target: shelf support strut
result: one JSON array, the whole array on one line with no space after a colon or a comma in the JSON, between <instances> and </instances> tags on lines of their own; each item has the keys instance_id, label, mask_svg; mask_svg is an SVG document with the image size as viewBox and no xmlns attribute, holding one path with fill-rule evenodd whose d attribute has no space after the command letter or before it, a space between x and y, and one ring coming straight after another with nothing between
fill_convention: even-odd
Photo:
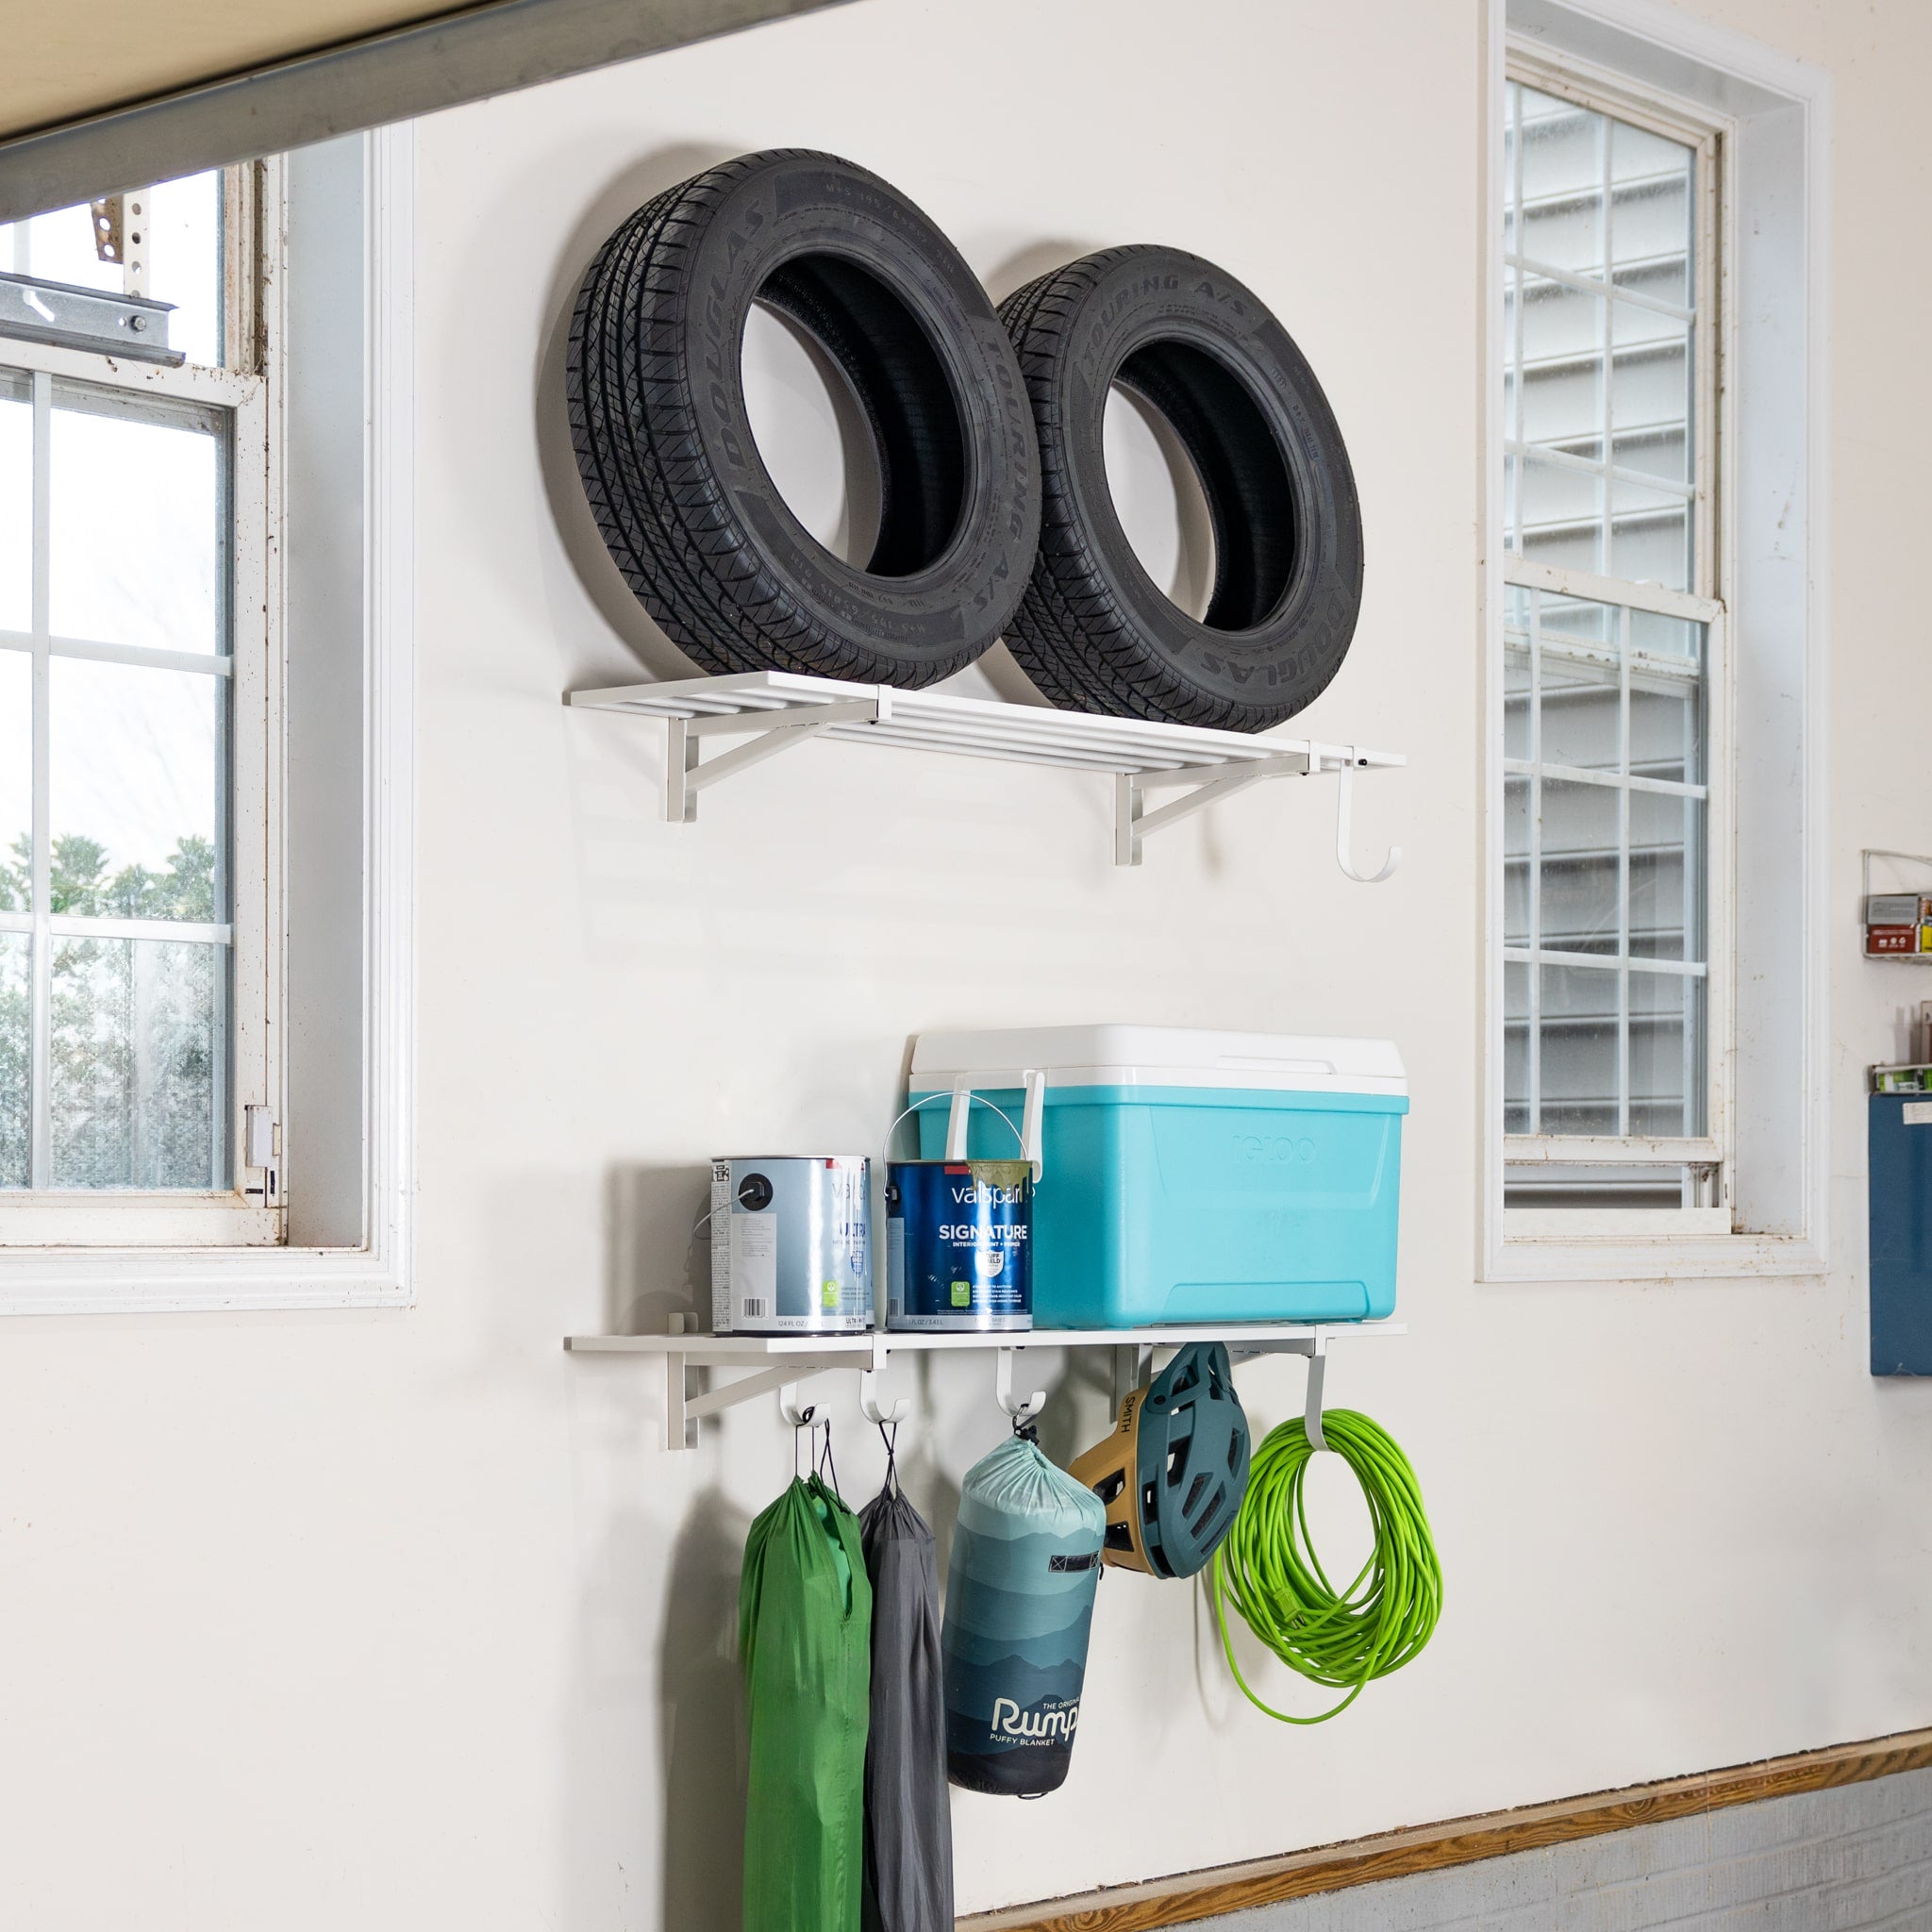
<instances>
[{"instance_id":1,"label":"shelf support strut","mask_svg":"<svg viewBox=\"0 0 1932 1932\"><path fill-rule=\"evenodd\" d=\"M835 724L879 722L880 705L876 699L834 701L793 713L745 712L667 719L665 818L671 823L694 823L698 791L816 737ZM758 733L751 741L700 763L700 741L705 736Z\"/></svg>"}]
</instances>

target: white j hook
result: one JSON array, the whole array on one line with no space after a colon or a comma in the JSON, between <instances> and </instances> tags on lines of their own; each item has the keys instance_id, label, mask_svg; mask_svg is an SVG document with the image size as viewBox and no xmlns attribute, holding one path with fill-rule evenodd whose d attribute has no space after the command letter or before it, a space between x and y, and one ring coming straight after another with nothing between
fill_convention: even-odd
<instances>
[{"instance_id":1,"label":"white j hook","mask_svg":"<svg viewBox=\"0 0 1932 1932\"><path fill-rule=\"evenodd\" d=\"M1305 1412L1305 1433L1312 1450L1324 1450L1328 1448L1323 1427L1323 1398L1325 1371L1325 1338L1318 1333L1309 1351Z\"/></svg>"},{"instance_id":2,"label":"white j hook","mask_svg":"<svg viewBox=\"0 0 1932 1932\"><path fill-rule=\"evenodd\" d=\"M1002 1409L1016 1421L1030 1419L1041 1412L1047 1398L1045 1391L1041 1391L1024 1397L1015 1396L1013 1383L1017 1349L1002 1348L996 1354L996 1398Z\"/></svg>"},{"instance_id":3,"label":"white j hook","mask_svg":"<svg viewBox=\"0 0 1932 1932\"><path fill-rule=\"evenodd\" d=\"M1338 775L1337 859L1341 870L1350 880L1369 884L1379 883L1390 877L1400 864L1403 855L1400 845L1391 846L1379 871L1366 874L1357 870L1353 860L1351 847L1353 774L1357 762L1356 747L1349 746Z\"/></svg>"},{"instance_id":4,"label":"white j hook","mask_svg":"<svg viewBox=\"0 0 1932 1932\"><path fill-rule=\"evenodd\" d=\"M881 1426L899 1424L909 1414L910 1397L901 1395L883 1407L878 1401L878 1371L868 1369L860 1372L859 1407L862 1416L871 1424Z\"/></svg>"}]
</instances>

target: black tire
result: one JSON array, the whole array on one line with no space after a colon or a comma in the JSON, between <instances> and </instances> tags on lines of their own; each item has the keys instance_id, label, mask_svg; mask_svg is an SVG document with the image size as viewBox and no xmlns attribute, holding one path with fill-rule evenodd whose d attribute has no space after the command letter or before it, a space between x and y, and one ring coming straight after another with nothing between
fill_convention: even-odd
<instances>
[{"instance_id":1,"label":"black tire","mask_svg":"<svg viewBox=\"0 0 1932 1932\"><path fill-rule=\"evenodd\" d=\"M1039 462L1029 410L1012 346L985 291L952 244L913 204L870 173L829 155L786 149L743 157L693 177L641 207L607 242L580 286L570 340L568 398L578 471L606 543L635 594L670 639L706 673L777 670L918 688L959 670L996 639L1023 592L1038 540ZM759 457L745 408L740 360L744 324L755 298L788 312L843 369L873 432L880 472L880 533L866 568L850 566L818 544L789 509Z\"/></svg>"},{"instance_id":2,"label":"black tire","mask_svg":"<svg viewBox=\"0 0 1932 1932\"><path fill-rule=\"evenodd\" d=\"M1312 371L1283 327L1252 292L1214 265L1174 248L1128 245L1081 258L1020 289L1001 305L1031 396L1042 466L1042 541L1024 601L1006 636L1009 649L1045 697L1058 707L1246 731L1261 731L1304 708L1332 679L1347 653L1358 614L1364 557L1355 478L1335 417ZM1170 422L1201 476L1216 543L1216 577L1205 621L1191 618L1155 585L1126 540L1108 488L1102 447L1103 410L1114 382L1141 394Z\"/></svg>"}]
</instances>

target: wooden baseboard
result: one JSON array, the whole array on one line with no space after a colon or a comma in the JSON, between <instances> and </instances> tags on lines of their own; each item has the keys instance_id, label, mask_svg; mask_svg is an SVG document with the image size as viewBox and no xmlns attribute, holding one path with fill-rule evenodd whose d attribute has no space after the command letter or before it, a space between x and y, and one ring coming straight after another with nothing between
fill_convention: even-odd
<instances>
[{"instance_id":1,"label":"wooden baseboard","mask_svg":"<svg viewBox=\"0 0 1932 1932\"><path fill-rule=\"evenodd\" d=\"M1920 1730L1650 1784L1398 1831L1278 1857L959 1919L957 1932L1149 1932L1304 1896L1450 1867L1674 1819L1932 1767L1932 1730Z\"/></svg>"}]
</instances>

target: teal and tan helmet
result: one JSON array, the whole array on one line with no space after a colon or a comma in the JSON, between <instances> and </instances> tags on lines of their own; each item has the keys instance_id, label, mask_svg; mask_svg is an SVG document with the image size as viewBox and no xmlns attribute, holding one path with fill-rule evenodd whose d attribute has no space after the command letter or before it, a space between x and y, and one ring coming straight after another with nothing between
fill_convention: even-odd
<instances>
[{"instance_id":1,"label":"teal and tan helmet","mask_svg":"<svg viewBox=\"0 0 1932 1932\"><path fill-rule=\"evenodd\" d=\"M1167 1578L1191 1576L1203 1568L1232 1524L1249 1482L1250 1437L1245 1416L1233 1390L1229 1359L1224 1343L1187 1343L1157 1376L1124 1399L1114 1430L1072 1463L1071 1474L1096 1493L1108 1510L1104 1561Z\"/></svg>"}]
</instances>

